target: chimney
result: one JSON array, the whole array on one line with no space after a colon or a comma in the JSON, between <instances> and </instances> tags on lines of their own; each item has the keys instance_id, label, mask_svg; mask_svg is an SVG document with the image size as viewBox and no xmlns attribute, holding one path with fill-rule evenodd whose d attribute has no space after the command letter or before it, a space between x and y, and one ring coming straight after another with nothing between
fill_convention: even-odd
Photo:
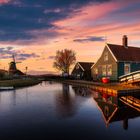
<instances>
[{"instance_id":1,"label":"chimney","mask_svg":"<svg viewBox=\"0 0 140 140\"><path fill-rule=\"evenodd\" d=\"M128 46L128 39L126 35L124 35L122 39L122 44L126 49Z\"/></svg>"}]
</instances>

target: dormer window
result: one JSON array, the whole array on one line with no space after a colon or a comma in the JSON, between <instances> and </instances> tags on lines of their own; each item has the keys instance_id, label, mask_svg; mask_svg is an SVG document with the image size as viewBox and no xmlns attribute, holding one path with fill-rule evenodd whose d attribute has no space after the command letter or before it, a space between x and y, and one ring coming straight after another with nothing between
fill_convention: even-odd
<instances>
[{"instance_id":1,"label":"dormer window","mask_svg":"<svg viewBox=\"0 0 140 140\"><path fill-rule=\"evenodd\" d=\"M108 61L108 52L105 52L104 55L104 61Z\"/></svg>"}]
</instances>

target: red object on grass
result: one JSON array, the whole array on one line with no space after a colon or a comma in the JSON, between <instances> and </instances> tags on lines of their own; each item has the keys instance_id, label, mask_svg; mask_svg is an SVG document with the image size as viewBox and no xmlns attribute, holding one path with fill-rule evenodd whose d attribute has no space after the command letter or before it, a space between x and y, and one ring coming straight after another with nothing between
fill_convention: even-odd
<instances>
[{"instance_id":1,"label":"red object on grass","mask_svg":"<svg viewBox=\"0 0 140 140\"><path fill-rule=\"evenodd\" d=\"M109 83L110 82L110 78L108 77L103 77L102 80L103 83Z\"/></svg>"}]
</instances>

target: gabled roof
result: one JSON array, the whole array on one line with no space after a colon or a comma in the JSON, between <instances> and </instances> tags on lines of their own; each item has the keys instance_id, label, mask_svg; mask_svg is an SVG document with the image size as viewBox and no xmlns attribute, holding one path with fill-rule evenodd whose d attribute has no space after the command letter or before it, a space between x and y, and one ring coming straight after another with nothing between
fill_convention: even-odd
<instances>
[{"instance_id":1,"label":"gabled roof","mask_svg":"<svg viewBox=\"0 0 140 140\"><path fill-rule=\"evenodd\" d=\"M7 73L9 72L3 69L0 69L0 73Z\"/></svg>"},{"instance_id":2,"label":"gabled roof","mask_svg":"<svg viewBox=\"0 0 140 140\"><path fill-rule=\"evenodd\" d=\"M92 62L78 62L78 63L83 69L84 70L90 70L92 66L94 63Z\"/></svg>"},{"instance_id":3,"label":"gabled roof","mask_svg":"<svg viewBox=\"0 0 140 140\"><path fill-rule=\"evenodd\" d=\"M140 48L138 47L130 47L132 46L125 47L121 45L109 44L107 44L107 46L112 53L118 62L119 61L127 61L140 62Z\"/></svg>"}]
</instances>

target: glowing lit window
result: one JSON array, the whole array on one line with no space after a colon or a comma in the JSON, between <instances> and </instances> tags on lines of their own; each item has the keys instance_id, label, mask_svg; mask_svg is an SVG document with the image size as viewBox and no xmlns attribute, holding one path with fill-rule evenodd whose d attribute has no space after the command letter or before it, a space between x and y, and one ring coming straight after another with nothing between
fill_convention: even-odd
<instances>
[{"instance_id":1,"label":"glowing lit window","mask_svg":"<svg viewBox=\"0 0 140 140\"><path fill-rule=\"evenodd\" d=\"M112 65L107 65L107 75L110 76L112 75Z\"/></svg>"},{"instance_id":2,"label":"glowing lit window","mask_svg":"<svg viewBox=\"0 0 140 140\"><path fill-rule=\"evenodd\" d=\"M107 75L107 72L106 65L103 65L102 68L102 75L105 76Z\"/></svg>"},{"instance_id":3,"label":"glowing lit window","mask_svg":"<svg viewBox=\"0 0 140 140\"><path fill-rule=\"evenodd\" d=\"M97 76L98 72L98 69L96 68L95 67L94 72Z\"/></svg>"},{"instance_id":4,"label":"glowing lit window","mask_svg":"<svg viewBox=\"0 0 140 140\"><path fill-rule=\"evenodd\" d=\"M104 55L104 61L108 61L108 52L105 52Z\"/></svg>"}]
</instances>

